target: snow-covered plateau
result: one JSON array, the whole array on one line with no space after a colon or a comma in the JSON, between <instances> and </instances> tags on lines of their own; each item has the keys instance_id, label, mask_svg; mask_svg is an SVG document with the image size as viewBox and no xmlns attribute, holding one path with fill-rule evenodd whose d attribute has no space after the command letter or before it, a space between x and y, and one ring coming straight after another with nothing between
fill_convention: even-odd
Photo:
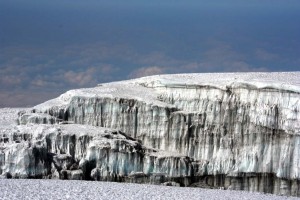
<instances>
[{"instance_id":1,"label":"snow-covered plateau","mask_svg":"<svg viewBox=\"0 0 300 200\"><path fill-rule=\"evenodd\" d=\"M300 72L275 72L270 73L226 73L159 75L124 81L101 84L93 88L71 90L58 97L31 108L0 108L0 173L2 178L37 178L110 181L160 184L178 186L190 186L206 188L241 190L270 193L282 195L300 196Z\"/></svg>"}]
</instances>

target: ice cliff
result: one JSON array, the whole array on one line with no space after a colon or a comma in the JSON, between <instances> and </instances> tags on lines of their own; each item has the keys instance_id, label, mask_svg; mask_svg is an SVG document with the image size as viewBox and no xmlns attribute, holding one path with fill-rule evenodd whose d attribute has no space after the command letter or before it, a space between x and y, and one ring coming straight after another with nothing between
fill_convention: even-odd
<instances>
[{"instance_id":1,"label":"ice cliff","mask_svg":"<svg viewBox=\"0 0 300 200\"><path fill-rule=\"evenodd\" d=\"M29 109L0 109L0 175L5 178L49 178L139 182L170 185L195 186L265 192L277 194L300 196L300 72L283 72L279 73L240 73L159 75L124 81L102 84L95 87L68 91L57 98L53 99Z\"/></svg>"}]
</instances>

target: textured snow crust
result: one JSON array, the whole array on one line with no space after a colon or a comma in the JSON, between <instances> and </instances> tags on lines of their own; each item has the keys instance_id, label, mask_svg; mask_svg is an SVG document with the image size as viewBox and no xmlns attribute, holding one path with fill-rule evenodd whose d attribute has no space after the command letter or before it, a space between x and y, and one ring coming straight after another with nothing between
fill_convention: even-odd
<instances>
[{"instance_id":1,"label":"textured snow crust","mask_svg":"<svg viewBox=\"0 0 300 200\"><path fill-rule=\"evenodd\" d=\"M294 197L289 197L270 195L258 193L248 193L240 191L218 190L191 188L186 188L159 186L154 185L136 184L105 182L76 181L68 180L69 181L57 180L28 180L16 179L14 180L0 180L0 199L6 200L29 199L88 199L115 200L115 199L138 200L136 199L147 200L159 199L166 200L183 199L196 200L200 199L219 200L252 200L254 199L269 200L299 199Z\"/></svg>"},{"instance_id":2,"label":"textured snow crust","mask_svg":"<svg viewBox=\"0 0 300 200\"><path fill-rule=\"evenodd\" d=\"M102 84L92 88L86 88L69 91L56 98L26 110L14 109L0 109L0 173L3 178L42 178L79 179L161 184L169 185L194 186L209 188L220 188L264 192L287 195L300 196L300 72L282 72L280 73L240 73L159 75L124 81Z\"/></svg>"},{"instance_id":3,"label":"textured snow crust","mask_svg":"<svg viewBox=\"0 0 300 200\"><path fill-rule=\"evenodd\" d=\"M19 112L23 112L25 113L31 110L30 108L0 108L0 128L3 129L7 127L9 127L17 125L18 114Z\"/></svg>"}]
</instances>

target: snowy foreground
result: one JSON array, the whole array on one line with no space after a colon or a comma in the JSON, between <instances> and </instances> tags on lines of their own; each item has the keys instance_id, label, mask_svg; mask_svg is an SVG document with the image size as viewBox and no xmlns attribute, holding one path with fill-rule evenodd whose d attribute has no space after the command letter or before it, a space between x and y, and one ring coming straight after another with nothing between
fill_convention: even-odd
<instances>
[{"instance_id":1,"label":"snowy foreground","mask_svg":"<svg viewBox=\"0 0 300 200\"><path fill-rule=\"evenodd\" d=\"M209 200L218 199L216 200L223 199L237 200L244 199L258 199L265 200L270 199L274 200L285 199L299 199L295 197L278 196L258 193L251 193L239 191L205 189L195 188L172 187L142 184L133 184L123 183L105 182L83 181L76 181L70 180L66 181L60 180L38 180L28 179L30 180L22 179L5 179L0 181L0 199L7 199L11 200L16 199L81 199L100 199L104 200L109 199L123 199L121 200L130 199L138 200L145 199L179 199L191 200L196 199L211 199Z\"/></svg>"}]
</instances>

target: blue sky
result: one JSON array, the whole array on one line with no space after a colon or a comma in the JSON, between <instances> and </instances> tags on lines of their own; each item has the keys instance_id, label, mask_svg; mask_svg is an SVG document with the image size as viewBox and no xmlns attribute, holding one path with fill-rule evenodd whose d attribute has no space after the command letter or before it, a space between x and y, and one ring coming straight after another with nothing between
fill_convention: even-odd
<instances>
[{"instance_id":1,"label":"blue sky","mask_svg":"<svg viewBox=\"0 0 300 200\"><path fill-rule=\"evenodd\" d=\"M73 88L90 87L102 82L107 82L155 74L174 73L253 71L295 71L300 69L300 0L259 0L245 1L241 0L213 1L179 1L173 0L155 1L130 0L126 1L82 0L0 0L0 107L15 106L31 106L57 96L65 91Z\"/></svg>"}]
</instances>

